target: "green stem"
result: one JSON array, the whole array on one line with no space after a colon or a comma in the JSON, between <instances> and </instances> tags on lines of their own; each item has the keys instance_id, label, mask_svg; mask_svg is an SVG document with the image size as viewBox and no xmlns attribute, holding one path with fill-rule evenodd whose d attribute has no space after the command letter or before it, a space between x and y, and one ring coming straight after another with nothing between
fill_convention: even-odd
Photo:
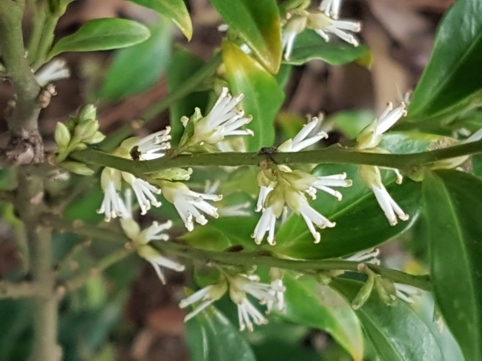
<instances>
[{"instance_id":1,"label":"green stem","mask_svg":"<svg viewBox=\"0 0 482 361\"><path fill-rule=\"evenodd\" d=\"M37 70L41 66L47 61L51 59L48 58L48 54L51 48L54 38L54 31L56 26L59 19L59 16L48 13L46 17L44 24L39 42L37 54L35 56L33 65L33 69Z\"/></svg>"},{"instance_id":2,"label":"green stem","mask_svg":"<svg viewBox=\"0 0 482 361\"><path fill-rule=\"evenodd\" d=\"M42 30L44 26L46 18L46 14L43 7L42 3L37 1L33 1L33 6L35 10L34 13L34 19L32 32L29 40L28 47L28 57L31 63L36 59L39 45L42 33Z\"/></svg>"},{"instance_id":3,"label":"green stem","mask_svg":"<svg viewBox=\"0 0 482 361\"><path fill-rule=\"evenodd\" d=\"M159 114L168 109L172 105L195 91L208 79L213 75L222 62L222 57L220 53L217 53L210 62L201 68L183 84L177 88L162 100L155 106L149 109L140 116L147 124ZM123 140L131 134L132 134L134 130L131 124L126 124L107 138L102 144L102 149L110 150L118 145Z\"/></svg>"},{"instance_id":4,"label":"green stem","mask_svg":"<svg viewBox=\"0 0 482 361\"><path fill-rule=\"evenodd\" d=\"M180 155L173 158L166 157L154 160L140 162L113 156L109 154L90 149L75 152L70 155L72 159L89 164L110 167L133 174L137 176L154 173L166 169L177 167L218 166L254 166L259 165L261 161L269 159L278 164L316 164L331 163L362 164L393 168L409 171L417 167L438 161L462 156L466 156L482 152L482 141L478 141L436 150L409 154L389 154L365 153L335 146L325 149L292 153L281 153L270 154L261 152L239 153L200 153L188 155Z\"/></svg>"},{"instance_id":5,"label":"green stem","mask_svg":"<svg viewBox=\"0 0 482 361\"><path fill-rule=\"evenodd\" d=\"M111 266L115 264L124 259L135 250L127 248L122 248L98 261L95 267L65 282L64 287L67 292L71 292L76 290L83 286L90 278L96 276L100 274Z\"/></svg>"},{"instance_id":6,"label":"green stem","mask_svg":"<svg viewBox=\"0 0 482 361\"><path fill-rule=\"evenodd\" d=\"M38 284L31 282L27 281L17 282L16 283L5 281L0 281L0 298L22 298L38 296L43 291Z\"/></svg>"},{"instance_id":7,"label":"green stem","mask_svg":"<svg viewBox=\"0 0 482 361\"><path fill-rule=\"evenodd\" d=\"M150 244L162 253L176 255L182 258L210 263L216 263L222 265L236 265L243 266L250 265L274 267L299 271L321 271L342 270L358 272L359 262L340 260L292 260L277 258L271 255L266 255L266 249L260 250L260 252L224 252L208 251L195 248L189 245L177 242L155 242ZM103 239L111 241L124 242L130 241L127 237L114 231L86 225L81 228L75 227L67 221L54 216L49 216L51 224L56 224L66 230L89 236L95 239ZM389 278L396 282L410 285L425 290L431 290L430 278L427 275L417 276L371 264L366 264L370 269L381 276Z\"/></svg>"},{"instance_id":8,"label":"green stem","mask_svg":"<svg viewBox=\"0 0 482 361\"><path fill-rule=\"evenodd\" d=\"M273 267L298 271L322 271L343 270L357 272L360 262L356 262L343 260L292 260L282 259L271 256L267 256L257 252L242 253L218 252L201 250L193 247L172 242L156 242L150 244L161 252L171 253L183 258L187 258L193 260L203 261L207 263L215 263L227 265L237 265L242 266L251 265ZM377 265L367 264L370 269L381 276L388 278L396 282L410 285L427 291L431 290L431 285L429 276L425 275L419 276L407 274L403 272L382 267Z\"/></svg>"}]
</instances>

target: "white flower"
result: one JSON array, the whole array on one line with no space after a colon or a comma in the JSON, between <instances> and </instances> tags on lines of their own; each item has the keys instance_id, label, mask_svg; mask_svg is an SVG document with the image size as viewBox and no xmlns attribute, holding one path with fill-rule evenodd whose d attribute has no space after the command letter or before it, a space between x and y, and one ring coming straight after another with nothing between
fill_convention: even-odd
<instances>
[{"instance_id":1,"label":"white flower","mask_svg":"<svg viewBox=\"0 0 482 361\"><path fill-rule=\"evenodd\" d=\"M370 249L358 252L354 254L349 257L345 258L346 260L351 261L362 263L367 263L379 265L380 261L377 257L379 256L380 252L378 248L372 248Z\"/></svg>"},{"instance_id":2,"label":"white flower","mask_svg":"<svg viewBox=\"0 0 482 361\"><path fill-rule=\"evenodd\" d=\"M328 33L331 33L335 35L346 42L356 47L359 43L358 39L353 35L349 32L361 32L361 23L357 21L347 20L336 20L330 19L329 22L330 25L319 28L313 28L314 31L319 35L328 43L330 39ZM318 18L320 15L324 15L319 13Z\"/></svg>"},{"instance_id":3,"label":"white flower","mask_svg":"<svg viewBox=\"0 0 482 361\"><path fill-rule=\"evenodd\" d=\"M342 200L342 194L330 187L349 187L353 184L351 180L346 179L346 173L323 176L315 176L300 170L295 170L287 174L283 177L287 178L292 186L299 191L303 191L310 195L312 199L316 199L317 190L323 191L333 196L338 200Z\"/></svg>"},{"instance_id":4,"label":"white flower","mask_svg":"<svg viewBox=\"0 0 482 361\"><path fill-rule=\"evenodd\" d=\"M143 258L151 264L156 272L157 275L163 284L167 283L160 267L168 268L178 272L181 272L185 270L185 266L177 262L165 257L161 255L159 251L147 244L143 245L139 245L137 249L138 255Z\"/></svg>"},{"instance_id":5,"label":"white flower","mask_svg":"<svg viewBox=\"0 0 482 361\"><path fill-rule=\"evenodd\" d=\"M185 142L188 146L198 145L203 146L204 144L215 145L223 140L227 136L236 136L253 135L254 133L248 129L238 129L252 121L252 116L245 116L244 110L235 109L245 96L242 94L232 97L229 93L229 88L223 87L221 94L210 112L206 117L202 117L197 107L193 118L201 119L194 123L194 133L190 139ZM184 116L181 121L186 128L191 120Z\"/></svg>"},{"instance_id":6,"label":"white flower","mask_svg":"<svg viewBox=\"0 0 482 361\"><path fill-rule=\"evenodd\" d=\"M360 135L357 138L357 142L356 149L362 150L371 149L377 147L381 140L384 133L390 128L400 119L407 114L406 109L406 105L402 102L398 107L394 108L392 103L390 102L384 112L373 122L361 131Z\"/></svg>"},{"instance_id":7,"label":"white flower","mask_svg":"<svg viewBox=\"0 0 482 361\"><path fill-rule=\"evenodd\" d=\"M166 223L160 224L157 222L153 222L151 226L141 231L140 227L136 221L132 218L131 197L130 189L126 193L126 202L121 204L123 217L120 222L124 233L132 240L133 244L137 251L138 255L150 263L153 267L162 283L165 284L165 278L160 267L168 268L179 272L184 271L185 267L181 264L166 257L162 256L160 252L148 244L154 240L158 240L167 241L170 237L162 232L172 227L172 221L167 221Z\"/></svg>"},{"instance_id":8,"label":"white flower","mask_svg":"<svg viewBox=\"0 0 482 361\"><path fill-rule=\"evenodd\" d=\"M125 181L131 186L136 196L139 205L141 210L141 215L145 215L150 208L151 208L151 204L156 207L159 207L163 204L157 200L154 194L160 194L161 190L142 179L136 177L130 173L126 172L122 172L122 176Z\"/></svg>"},{"instance_id":9,"label":"white flower","mask_svg":"<svg viewBox=\"0 0 482 361\"><path fill-rule=\"evenodd\" d=\"M394 284L396 291L396 296L402 300L410 304L413 304L414 302L411 296L421 296L421 291L418 289L412 286L404 284L396 283L394 283Z\"/></svg>"},{"instance_id":10,"label":"white flower","mask_svg":"<svg viewBox=\"0 0 482 361\"><path fill-rule=\"evenodd\" d=\"M225 278L223 278L219 283L205 287L188 297L182 300L179 305L180 308L185 308L197 302L201 302L191 313L187 314L184 320L185 322L194 317L205 309L209 306L214 302L218 300L226 293L228 286Z\"/></svg>"},{"instance_id":11,"label":"white flower","mask_svg":"<svg viewBox=\"0 0 482 361\"><path fill-rule=\"evenodd\" d=\"M275 238L275 229L276 221L277 217L274 211L274 208L270 206L264 209L251 237L255 240L256 244L261 244L266 232L270 231L269 232L267 240L270 245L276 245Z\"/></svg>"},{"instance_id":12,"label":"white flower","mask_svg":"<svg viewBox=\"0 0 482 361\"><path fill-rule=\"evenodd\" d=\"M121 187L122 180L121 173L117 170L109 167L105 167L101 174L101 187L104 192L104 197L100 208L97 212L101 214L104 213L105 215L105 221L109 222L112 218L121 217L125 208L123 201L119 194Z\"/></svg>"},{"instance_id":13,"label":"white flower","mask_svg":"<svg viewBox=\"0 0 482 361\"><path fill-rule=\"evenodd\" d=\"M306 28L307 20L306 16L295 16L289 20L282 33L282 45L285 50L285 54L284 56L285 60L289 60L292 52L296 37L300 33Z\"/></svg>"},{"instance_id":14,"label":"white flower","mask_svg":"<svg viewBox=\"0 0 482 361\"><path fill-rule=\"evenodd\" d=\"M383 134L397 122L402 117L406 115L406 105L402 102L398 107L394 108L392 103L389 103L387 107L380 117L363 129L357 138L357 142L356 149L364 151L369 151L377 153L386 153L386 151L377 147L382 139ZM407 215L393 199L388 192L382 182L380 171L379 167L364 165L360 165L360 175L365 184L372 190L380 206L385 214L391 225L396 225L398 222L397 217L401 220L405 221L409 219L409 215ZM398 184L402 183L403 178L400 172L396 169L392 169L396 175Z\"/></svg>"},{"instance_id":15,"label":"white flower","mask_svg":"<svg viewBox=\"0 0 482 361\"><path fill-rule=\"evenodd\" d=\"M284 293L286 289L283 283L283 279L284 271L278 268L270 268L271 288L267 291L277 300L275 301L271 300L267 300L267 313L271 312L275 305L281 313L285 310L285 302Z\"/></svg>"},{"instance_id":16,"label":"white flower","mask_svg":"<svg viewBox=\"0 0 482 361\"><path fill-rule=\"evenodd\" d=\"M230 283L230 296L232 300L238 307L238 316L241 332L246 328L251 331L253 330L253 322L258 325L267 323L267 319L262 314L247 298L246 292L250 294L259 300L263 303L267 303L269 301L277 302L277 298L268 292L271 290L271 285L260 283L258 278L255 275L250 277L241 275L237 275L229 279Z\"/></svg>"},{"instance_id":17,"label":"white flower","mask_svg":"<svg viewBox=\"0 0 482 361\"><path fill-rule=\"evenodd\" d=\"M201 312L214 302L222 297L226 293L229 283L229 292L231 300L238 306L238 314L240 329L241 331L247 328L251 331L253 330L253 322L256 324L263 324L268 322L263 315L247 298L247 293L259 300L261 304L268 304L269 309L280 302L284 302L283 292L285 292L285 287L277 282L270 284L259 283L259 277L252 275L250 276L238 274L233 276L222 276L221 280L216 284L207 286L186 298L180 302L180 307L185 308L198 302L201 302L194 310L185 317L184 321L187 321Z\"/></svg>"},{"instance_id":18,"label":"white flower","mask_svg":"<svg viewBox=\"0 0 482 361\"><path fill-rule=\"evenodd\" d=\"M360 176L365 183L373 192L378 202L389 222L393 226L398 223L397 217L401 220L405 221L409 219L409 215L405 213L389 194L382 182L379 168L375 166L360 165Z\"/></svg>"},{"instance_id":19,"label":"white flower","mask_svg":"<svg viewBox=\"0 0 482 361\"><path fill-rule=\"evenodd\" d=\"M340 10L341 6L341 0L323 0L320 5L320 11L322 11L326 15L334 19L338 19L339 17Z\"/></svg>"},{"instance_id":20,"label":"white flower","mask_svg":"<svg viewBox=\"0 0 482 361\"><path fill-rule=\"evenodd\" d=\"M192 191L184 184L179 182L176 183L165 181L160 182L165 197L169 202L173 203L176 209L184 223L188 231L192 231L194 227L193 220L202 225L206 225L207 221L204 215L199 212L199 210L215 218L218 218L217 208L206 202L205 200L218 201L222 199L222 195L208 194L199 193Z\"/></svg>"},{"instance_id":21,"label":"white flower","mask_svg":"<svg viewBox=\"0 0 482 361\"><path fill-rule=\"evenodd\" d=\"M134 151L134 155L138 155L139 159L135 160L148 160L157 159L165 155L165 151L171 148L170 139L171 141L171 135L170 133L171 129L168 125L164 130L156 132L143 138L134 137L124 140L120 146L120 147L124 152L123 156L127 157L127 155L132 156Z\"/></svg>"},{"instance_id":22,"label":"white flower","mask_svg":"<svg viewBox=\"0 0 482 361\"><path fill-rule=\"evenodd\" d=\"M320 140L328 137L328 134L324 132L319 132L312 136L308 135L321 123L319 118L313 117L311 121L306 124L295 137L284 142L278 147L278 151L283 152L297 152L310 146L316 143Z\"/></svg>"},{"instance_id":23,"label":"white flower","mask_svg":"<svg viewBox=\"0 0 482 361\"><path fill-rule=\"evenodd\" d=\"M310 206L305 197L300 197L300 204L298 212L292 207L295 213L301 214L314 238L314 243L319 243L321 238L320 233L316 231L314 225L321 229L328 227L330 228L335 227L336 223L330 221L320 213Z\"/></svg>"},{"instance_id":24,"label":"white flower","mask_svg":"<svg viewBox=\"0 0 482 361\"><path fill-rule=\"evenodd\" d=\"M52 83L54 81L62 79L69 78L70 72L66 65L66 61L59 59L55 59L48 63L35 73L35 77L40 87L44 87L48 84Z\"/></svg>"}]
</instances>

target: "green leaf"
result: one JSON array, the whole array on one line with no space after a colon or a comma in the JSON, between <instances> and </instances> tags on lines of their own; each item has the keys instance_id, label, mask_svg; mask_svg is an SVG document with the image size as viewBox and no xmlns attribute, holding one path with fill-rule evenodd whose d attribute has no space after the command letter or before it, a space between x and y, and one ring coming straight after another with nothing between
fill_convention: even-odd
<instances>
[{"instance_id":1,"label":"green leaf","mask_svg":"<svg viewBox=\"0 0 482 361\"><path fill-rule=\"evenodd\" d=\"M238 46L228 41L224 41L222 47L224 63L226 67L227 75L233 94L244 93L244 98L242 102L246 115L252 115L253 119L248 128L254 130L254 136L247 139L248 151L255 151L265 146L273 146L275 137L273 122L284 100L284 92L273 76L269 73L251 57L243 52Z\"/></svg>"},{"instance_id":2,"label":"green leaf","mask_svg":"<svg viewBox=\"0 0 482 361\"><path fill-rule=\"evenodd\" d=\"M115 49L127 47L140 43L148 39L150 35L150 31L146 26L134 21L124 19L110 18L104 19L94 19L87 22L83 25L73 34L60 39L51 50L49 54L49 58L64 52L77 52L94 51Z\"/></svg>"},{"instance_id":3,"label":"green leaf","mask_svg":"<svg viewBox=\"0 0 482 361\"><path fill-rule=\"evenodd\" d=\"M386 306L380 299L377 292L373 292L367 302L359 309L355 311L362 324L364 331L376 350L381 360L395 361L399 360L408 361L443 361L444 357L431 330L409 305L399 300L395 306ZM350 301L354 299L363 283L341 279L335 279L329 284L336 290Z\"/></svg>"},{"instance_id":4,"label":"green leaf","mask_svg":"<svg viewBox=\"0 0 482 361\"><path fill-rule=\"evenodd\" d=\"M364 184L360 178L357 165L323 165L316 168L315 173L319 175L339 174L346 171L349 179L353 180L353 186L340 190L344 198L340 201L323 192L318 192L316 200L310 202L315 209L332 221L337 222L335 227L321 230L321 240L320 244L314 244L313 237L309 231L302 217L294 214L281 226L276 235L277 245L269 248L277 254L290 257L312 259L320 259L344 256L362 250L376 246L397 236L411 226L414 220L418 217L420 193L420 185L407 179L400 185L395 184L395 178L385 178L384 183L389 193L405 212L410 215L410 221L401 221L395 226L391 226L383 213L372 192Z\"/></svg>"},{"instance_id":5,"label":"green leaf","mask_svg":"<svg viewBox=\"0 0 482 361\"><path fill-rule=\"evenodd\" d=\"M356 47L346 43L327 42L312 30L308 29L300 33L296 38L295 43L289 60L284 60L283 63L295 65L301 65L313 59L320 59L332 65L342 65L354 61L359 58L368 56L370 52L369 46L363 45Z\"/></svg>"},{"instance_id":6,"label":"green leaf","mask_svg":"<svg viewBox=\"0 0 482 361\"><path fill-rule=\"evenodd\" d=\"M229 26L231 30L238 34L241 39L249 45L258 59L268 71L275 75L278 71L281 63L282 47L280 18L278 12L278 8L275 0L264 0L260 1L246 0L227 1L225 0L211 0L212 3L220 13L224 20Z\"/></svg>"},{"instance_id":7,"label":"green leaf","mask_svg":"<svg viewBox=\"0 0 482 361\"><path fill-rule=\"evenodd\" d=\"M355 314L349 305L327 286L321 286L313 279L307 277L295 278L286 273L284 280L284 284L286 287L285 297L286 307L285 311L279 315L297 324L301 324L320 329L330 333L338 343L344 347L350 354L355 361L363 359L363 339L360 324Z\"/></svg>"},{"instance_id":8,"label":"green leaf","mask_svg":"<svg viewBox=\"0 0 482 361\"><path fill-rule=\"evenodd\" d=\"M188 40L191 40L193 31L191 19L189 13L183 0L129 0L140 5L154 10L173 21L179 28L181 30Z\"/></svg>"},{"instance_id":9,"label":"green leaf","mask_svg":"<svg viewBox=\"0 0 482 361\"><path fill-rule=\"evenodd\" d=\"M409 116L415 121L431 120L428 118L440 113L469 100L468 98L474 95L482 89L482 73L480 69L482 46L482 2L478 0L460 0L455 3L447 13L442 21L437 34L431 59L413 95L409 109Z\"/></svg>"},{"instance_id":10,"label":"green leaf","mask_svg":"<svg viewBox=\"0 0 482 361\"><path fill-rule=\"evenodd\" d=\"M224 361L228 360L237 361L256 361L255 357L248 343L237 329L224 315L213 306L209 307L187 323L188 333L188 344L190 348L191 358L192 361Z\"/></svg>"},{"instance_id":11,"label":"green leaf","mask_svg":"<svg viewBox=\"0 0 482 361\"><path fill-rule=\"evenodd\" d=\"M151 37L147 40L137 45L125 49L119 50L116 54L99 95L101 97L105 99L119 100L133 94L141 93L146 90L154 84L167 67L170 59L171 48L173 39L172 26L167 20L162 19L151 27Z\"/></svg>"},{"instance_id":12,"label":"green leaf","mask_svg":"<svg viewBox=\"0 0 482 361\"><path fill-rule=\"evenodd\" d=\"M172 93L185 83L195 73L206 64L203 60L185 48L180 48L174 52L173 58L167 72L167 79L169 90ZM180 120L182 116L191 116L194 112L195 107L199 107L204 115L205 107L209 99L209 91L201 91L190 94L170 106L172 143L177 145L184 131L184 128Z\"/></svg>"},{"instance_id":13,"label":"green leaf","mask_svg":"<svg viewBox=\"0 0 482 361\"><path fill-rule=\"evenodd\" d=\"M423 184L424 204L428 221L431 264L431 270L435 299L448 325L458 342L467 360L475 361L482 360L482 265L480 261L482 257L482 230L480 219L482 212L482 181L472 175L456 171L441 171L427 175Z\"/></svg>"}]
</instances>

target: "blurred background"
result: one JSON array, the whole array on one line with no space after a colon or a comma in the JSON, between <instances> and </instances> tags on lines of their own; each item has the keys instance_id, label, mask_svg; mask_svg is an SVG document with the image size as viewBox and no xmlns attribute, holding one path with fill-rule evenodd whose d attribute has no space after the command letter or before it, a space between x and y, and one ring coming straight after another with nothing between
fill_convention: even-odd
<instances>
[{"instance_id":1,"label":"blurred background","mask_svg":"<svg viewBox=\"0 0 482 361\"><path fill-rule=\"evenodd\" d=\"M57 122L64 121L82 105L90 102L98 106L102 131L106 134L126 123L139 120L140 116L168 94L166 75L173 64L171 60L172 47L182 46L208 61L224 35L216 29L223 21L208 0L186 0L194 24L194 35L190 42L173 26L159 19L157 13L125 0L76 0L68 8L66 15L60 19L55 37L62 37L73 33L85 22L94 18L117 17L131 19L150 25L157 45L138 53L149 54L150 60L124 55L126 51L67 54L63 56L71 70L71 78L56 82L57 95L41 115L41 130L53 148L53 132ZM344 0L342 17L360 20L363 25L360 37L372 50L371 69L356 63L333 67L316 59L303 66L294 67L286 89L287 97L277 121L279 126L294 119L302 119L308 114L317 115L321 110L327 117L364 118L370 120L390 101L396 101L404 93L414 88L429 59L437 23L454 0ZM166 271L168 282L164 287L149 264L132 256L110 268L103 274L90 278L84 287L66 297L61 303L60 338L66 360L124 361L133 360L190 360L183 320L186 311L178 308L178 301L184 297L184 284L190 284L185 275ZM280 335L277 323L272 321L264 330L247 335L260 361L272 358L265 356L276 344L284 354L284 359L317 360L350 360L326 333L293 325L284 327ZM28 300L0 300L0 361L26 360L31 339ZM58 233L55 240L59 272L74 273L80 267L92 267L100 255L108 253L113 246L79 239L74 235ZM18 248L23 235L12 209L4 204L0 207L3 215L0 221L0 279L10 277L21 268L21 253ZM99 205L100 190L93 184L90 193L77 195L77 200L66 212L70 218L96 223L103 218L85 211ZM406 255L403 248L392 242L385 247L383 254L401 267L406 266ZM171 121L169 111L157 116L141 134L161 129ZM12 92L7 81L0 83L0 109L4 110ZM0 126L0 145L6 141L6 122L2 111ZM281 345L286 341L293 344L297 352L291 359ZM4 172L0 178L1 185L8 188L12 175ZM25 34L29 33L32 13L27 13L25 19ZM129 68L141 69L135 78L129 77ZM276 342L266 343L272 334L277 334ZM335 130L339 138L344 136ZM147 225L153 219L145 219Z\"/></svg>"}]
</instances>

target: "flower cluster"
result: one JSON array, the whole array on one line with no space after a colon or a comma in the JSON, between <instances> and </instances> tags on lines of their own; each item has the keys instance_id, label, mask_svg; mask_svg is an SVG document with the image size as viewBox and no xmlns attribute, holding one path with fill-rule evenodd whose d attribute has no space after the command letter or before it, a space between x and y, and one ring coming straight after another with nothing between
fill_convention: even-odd
<instances>
[{"instance_id":1,"label":"flower cluster","mask_svg":"<svg viewBox=\"0 0 482 361\"><path fill-rule=\"evenodd\" d=\"M104 198L98 213L105 213L105 220L108 221L112 218L121 217L123 214L121 205L122 201L120 194L123 182L130 186L135 194L142 214L146 214L151 207L151 205L157 207L161 206L161 202L157 200L155 194L161 194L161 189L140 178L135 177L132 173L123 172L113 168L107 167L102 171L101 178L101 186L104 193ZM170 129L168 126L165 130L157 132L145 138L141 139L137 137L133 137L126 140L112 153L116 156L129 159L134 151L138 159L155 159L164 156L166 150L170 148Z\"/></svg>"},{"instance_id":2,"label":"flower cluster","mask_svg":"<svg viewBox=\"0 0 482 361\"><path fill-rule=\"evenodd\" d=\"M402 117L406 115L406 105L402 102L398 107L394 108L392 103L389 103L385 111L369 125L363 129L357 138L357 142L355 149L365 152L378 153L387 153L387 151L378 147L384 133L390 128ZM365 184L372 190L379 204L388 220L391 225L396 225L398 222L397 217L401 220L405 221L409 219L409 215L405 213L389 194L382 182L380 168L376 166L360 165L360 175ZM397 169L392 169L396 175L398 184L402 183L403 177Z\"/></svg>"},{"instance_id":3,"label":"flower cluster","mask_svg":"<svg viewBox=\"0 0 482 361\"><path fill-rule=\"evenodd\" d=\"M189 189L182 181L188 180L192 172L191 168L187 170L176 168L158 172L145 179L139 178L130 173L107 167L101 173L101 186L104 192L104 199L98 212L105 214L105 220L109 222L110 218L122 217L122 200L120 195L124 184L133 190L135 194L142 214L146 214L151 207L160 207L161 203L155 196L162 193L167 201L173 204L181 217L188 231L192 231L194 227L194 221L202 225L206 224L207 220L201 211L217 219L217 208L205 201L218 201L222 199L222 195L207 194L195 192ZM197 107L192 118L182 117L185 131L176 150L178 153L195 152L209 152L220 151L220 143L228 136L236 136L253 135L252 131L239 129L251 121L251 116L244 116L244 111L237 108L243 98L242 94L232 97L227 88L223 88L221 94L208 115L204 118ZM139 161L156 159L164 156L171 147L170 126L165 129L143 138L134 137L126 140L112 153L116 156Z\"/></svg>"},{"instance_id":4,"label":"flower cluster","mask_svg":"<svg viewBox=\"0 0 482 361\"><path fill-rule=\"evenodd\" d=\"M321 236L315 229L315 225L319 228L334 227L335 223L330 221L320 213L311 207L305 193L315 200L317 191L320 190L332 195L340 201L343 195L330 187L351 187L351 181L346 179L346 173L327 176L316 176L301 170L293 170L286 166L280 166L270 165L258 173L258 184L260 188L256 211L262 211L261 218L256 226L252 236L257 244L261 243L268 231L267 241L271 245L275 245L275 231L276 219L280 217L287 205L294 213L302 216L314 238L315 243L320 242ZM278 147L278 151L287 152L285 151L295 152L305 148L317 142L321 139L327 137L327 133L321 132L309 136L320 123L319 118L313 118L293 139L289 139Z\"/></svg>"},{"instance_id":5,"label":"flower cluster","mask_svg":"<svg viewBox=\"0 0 482 361\"><path fill-rule=\"evenodd\" d=\"M297 35L306 29L312 29L327 42L330 40L329 34L333 34L346 42L355 46L359 46L359 41L352 33L356 33L361 30L361 26L360 22L351 20L339 20L339 16L341 4L341 0L323 0L320 5L318 12L311 12L306 9L309 4L309 2L288 11L287 16L288 19L283 31L282 39L285 50L285 59L289 61Z\"/></svg>"},{"instance_id":6,"label":"flower cluster","mask_svg":"<svg viewBox=\"0 0 482 361\"><path fill-rule=\"evenodd\" d=\"M282 281L282 271L277 269L273 269L270 273L272 281L270 284L261 283L258 276L238 274L233 276L223 274L217 284L207 286L186 298L180 302L180 307L185 308L200 302L194 309L194 310L185 317L185 322L197 315L213 303L218 300L229 290L229 295L232 301L237 305L240 330L247 329L253 331L253 323L258 325L268 323L263 314L251 303L247 296L248 294L259 300L261 304L266 304L268 313L276 304L279 310L284 310L284 296L285 288Z\"/></svg>"}]
</instances>

